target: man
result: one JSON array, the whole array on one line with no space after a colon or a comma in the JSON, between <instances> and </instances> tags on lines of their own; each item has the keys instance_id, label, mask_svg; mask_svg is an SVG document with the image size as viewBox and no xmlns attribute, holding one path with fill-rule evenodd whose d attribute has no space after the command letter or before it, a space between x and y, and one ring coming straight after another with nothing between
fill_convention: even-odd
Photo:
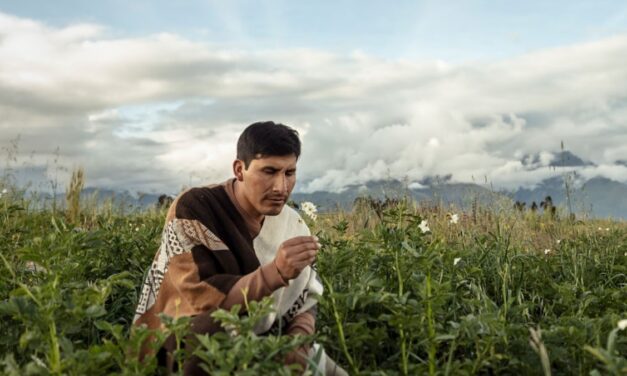
<instances>
[{"instance_id":1,"label":"man","mask_svg":"<svg viewBox=\"0 0 627 376\"><path fill-rule=\"evenodd\" d=\"M284 125L271 122L253 123L243 131L237 143L237 158L233 163L234 178L218 185L190 189L178 197L169 209L160 247L145 281L134 320L135 325L145 324L150 328L160 328L159 313L192 317L192 332L212 334L222 329L209 316L217 308L228 309L236 304L243 305L245 292L249 301L272 296L276 313L272 314L260 323L257 333L267 332L277 322L286 323L286 335L313 334L315 330L316 304L315 295L322 295L323 289L311 267L320 248L318 241L293 209L285 205L296 182L296 167L300 152L300 141L296 131ZM287 362L300 364L304 368L312 349L303 348L288 356ZM342 370L326 356L319 366L330 367L330 372L341 374ZM185 365L185 374L195 374L201 372L196 359ZM164 349L170 351L167 340Z\"/></svg>"}]
</instances>

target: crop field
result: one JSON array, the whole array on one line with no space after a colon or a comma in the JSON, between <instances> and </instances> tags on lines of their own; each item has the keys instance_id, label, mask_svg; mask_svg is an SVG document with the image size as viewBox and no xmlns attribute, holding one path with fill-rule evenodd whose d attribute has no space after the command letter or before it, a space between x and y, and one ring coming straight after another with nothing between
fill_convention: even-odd
<instances>
[{"instance_id":1,"label":"crop field","mask_svg":"<svg viewBox=\"0 0 627 376\"><path fill-rule=\"evenodd\" d=\"M212 374L290 374L291 370L282 365L281 358L302 341L316 341L351 374L378 375L627 375L627 224L603 220L567 220L535 213L520 213L512 209L482 207L466 213L436 206L420 206L401 200L378 212L363 204L348 212L320 214L316 220L305 218L323 244L316 266L326 291L319 301L316 338L286 338L278 336L254 336L251 331L255 321L270 309L268 302L249 302L250 316L239 316L236 311L215 313L217 318L237 329L240 336L219 335L197 338L195 352ZM151 332L130 326L143 276L157 250L164 219L164 210L134 212L110 205L91 206L70 200L71 209L42 208L9 188L0 198L0 373L8 375L67 375L159 374L154 356L139 362L137 352ZM191 354L186 319L163 318L168 333L174 333L181 345L174 359L180 364ZM154 334L157 347L165 334Z\"/></svg>"}]
</instances>

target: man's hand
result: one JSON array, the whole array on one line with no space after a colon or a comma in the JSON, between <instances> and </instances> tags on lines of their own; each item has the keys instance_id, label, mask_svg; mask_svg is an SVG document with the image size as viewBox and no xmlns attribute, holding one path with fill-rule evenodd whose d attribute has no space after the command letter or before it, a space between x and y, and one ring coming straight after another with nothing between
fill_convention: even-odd
<instances>
[{"instance_id":1,"label":"man's hand","mask_svg":"<svg viewBox=\"0 0 627 376\"><path fill-rule=\"evenodd\" d=\"M299 375L302 375L307 368L307 358L308 360L310 345L304 345L287 354L285 358L284 364L289 365L295 364L300 365L300 370Z\"/></svg>"},{"instance_id":2,"label":"man's hand","mask_svg":"<svg viewBox=\"0 0 627 376\"><path fill-rule=\"evenodd\" d=\"M282 243L275 258L275 264L280 274L286 281L296 278L306 266L311 265L315 259L317 253L321 246L316 236L299 236L290 239Z\"/></svg>"}]
</instances>

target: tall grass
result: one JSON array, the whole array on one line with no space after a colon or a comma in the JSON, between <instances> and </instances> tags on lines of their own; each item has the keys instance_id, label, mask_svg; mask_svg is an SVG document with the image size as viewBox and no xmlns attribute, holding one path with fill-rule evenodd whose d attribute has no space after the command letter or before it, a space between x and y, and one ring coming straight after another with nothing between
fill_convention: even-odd
<instances>
[{"instance_id":1,"label":"tall grass","mask_svg":"<svg viewBox=\"0 0 627 376\"><path fill-rule=\"evenodd\" d=\"M626 374L627 332L616 327L619 320L627 318L627 227L623 222L562 220L476 205L471 213L401 200L377 213L365 206L350 212L320 214L316 222L308 222L324 244L316 265L326 290L319 302L316 341L322 343L328 353L353 374L532 374ZM76 204L74 192L65 211L44 210L13 189L0 197L0 371L5 374L153 374L157 368L153 357L141 364L135 355L150 332L131 329L131 321L144 273L157 249L165 212L157 210L125 214L112 207ZM250 332L256 313L262 315L269 306L252 302L253 318L239 317L236 311L218 313L219 320L239 327L242 335L235 339L227 336L199 337L196 353L213 373L220 371L231 374L288 374L293 371L280 364L283 354L307 340L252 336ZM188 337L185 320L164 319L169 331L185 342ZM192 354L192 348L181 347L179 362ZM424 233L418 225L425 220L431 230ZM451 223L451 213L460 215L458 223ZM79 187L81 179L77 172L73 186Z\"/></svg>"},{"instance_id":2,"label":"tall grass","mask_svg":"<svg viewBox=\"0 0 627 376\"><path fill-rule=\"evenodd\" d=\"M66 203L68 220L72 223L76 223L79 218L80 214L80 201L81 191L83 190L85 181L83 168L78 168L73 171L69 185L66 191Z\"/></svg>"}]
</instances>

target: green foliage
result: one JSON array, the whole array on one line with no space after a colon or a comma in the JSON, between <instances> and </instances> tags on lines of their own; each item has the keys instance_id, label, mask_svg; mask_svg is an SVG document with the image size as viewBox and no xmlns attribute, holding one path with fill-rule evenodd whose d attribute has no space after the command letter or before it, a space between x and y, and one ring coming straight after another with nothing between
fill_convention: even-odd
<instances>
[{"instance_id":1,"label":"green foliage","mask_svg":"<svg viewBox=\"0 0 627 376\"><path fill-rule=\"evenodd\" d=\"M615 328L610 333L607 339L607 344L605 348L587 346L585 344L584 349L590 353L602 363L604 370L613 375L623 375L627 374L627 360L624 351L621 356L617 350L618 335L621 329ZM591 374L599 374L598 370L594 370Z\"/></svg>"},{"instance_id":2,"label":"green foliage","mask_svg":"<svg viewBox=\"0 0 627 376\"><path fill-rule=\"evenodd\" d=\"M326 290L319 302L316 339L335 360L353 374L626 374L627 330L619 330L616 323L627 315L627 230L624 224L571 223L536 219L512 218L535 239L524 240L499 214L491 215L492 222L448 224L436 225L435 218L402 201L369 220L367 228L355 229L356 218L342 214L320 216L313 229L324 244L316 266ZM139 362L140 349L149 342L156 349L172 334L177 344L174 359L180 368L192 354L203 361L203 368L213 374L291 374L295 369L283 366L284 355L314 338L255 335L252 328L271 308L268 301L247 303L245 316L237 308L212 314L227 329L212 336L190 336L188 319L162 317L166 330L162 333L130 326L144 273L155 254L163 224L163 212L118 215L112 212L74 215L71 223L61 211L34 210L29 202L6 193L0 200L0 373L10 375L154 374L159 372L154 356ZM553 242L549 252L529 247L537 242ZM419 224L427 218L432 230L423 234ZM559 234L560 244L553 240Z\"/></svg>"},{"instance_id":3,"label":"green foliage","mask_svg":"<svg viewBox=\"0 0 627 376\"><path fill-rule=\"evenodd\" d=\"M305 343L310 342L310 338L303 336L277 336L273 335L263 336L256 335L253 330L256 324L272 310L270 297L260 302L246 302L246 309L247 315L241 316L239 305L235 305L230 311L220 310L213 313L212 317L221 322L226 331L209 336L205 335L196 337L199 345L193 353L203 361L200 367L212 375L289 375L295 372L297 365L285 366L282 361L288 353Z\"/></svg>"},{"instance_id":4,"label":"green foliage","mask_svg":"<svg viewBox=\"0 0 627 376\"><path fill-rule=\"evenodd\" d=\"M614 330L616 323L627 314L626 234L624 226L594 235L573 233L571 239L562 240L551 252L527 251L525 243L513 244L509 232L496 225L483 234L472 228L458 230L467 234L460 242L450 240L440 228L424 234L417 226L423 218L402 204L385 211L382 219L373 229L349 232L346 223L318 230L324 246L317 267L326 287L325 298L320 301L318 326L326 339L325 345L329 353L356 373L375 374L384 371L389 374L551 374L587 374L595 369L623 373L627 344L626 332ZM615 340L608 356L599 347L613 331Z\"/></svg>"}]
</instances>

